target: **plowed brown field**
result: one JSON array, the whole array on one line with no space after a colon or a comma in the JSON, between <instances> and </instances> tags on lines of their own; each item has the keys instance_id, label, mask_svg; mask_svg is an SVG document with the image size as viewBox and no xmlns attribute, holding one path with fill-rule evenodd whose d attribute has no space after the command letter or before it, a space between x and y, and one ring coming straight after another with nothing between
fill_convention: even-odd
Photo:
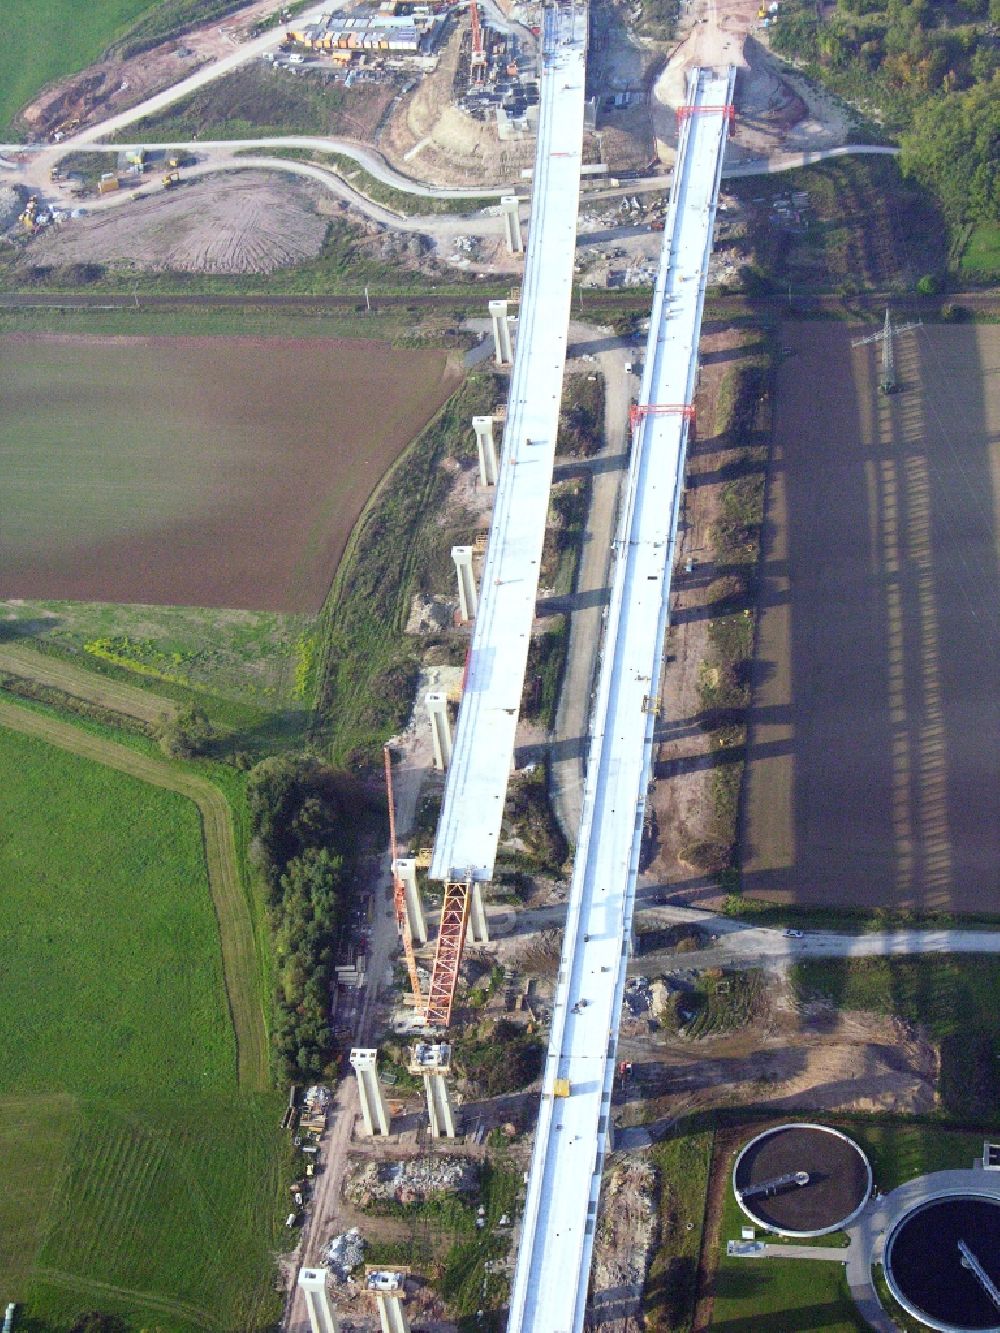
<instances>
[{"instance_id":1,"label":"plowed brown field","mask_svg":"<svg viewBox=\"0 0 1000 1333\"><path fill-rule=\"evenodd\" d=\"M771 469L743 838L745 889L764 898L818 904L996 913L1000 908L1000 606L997 593L1000 520L1000 329L926 327L899 337L896 353L900 392L887 397L878 393L878 347L850 348L852 331L839 324L787 324L782 334L788 354L779 373L774 457Z\"/></svg>"},{"instance_id":2,"label":"plowed brown field","mask_svg":"<svg viewBox=\"0 0 1000 1333\"><path fill-rule=\"evenodd\" d=\"M458 377L438 349L399 349L376 342L234 338L104 338L48 335L14 335L0 338L2 410L0 426L0 596L210 606L311 613L319 609L354 523L377 482L455 387Z\"/></svg>"}]
</instances>

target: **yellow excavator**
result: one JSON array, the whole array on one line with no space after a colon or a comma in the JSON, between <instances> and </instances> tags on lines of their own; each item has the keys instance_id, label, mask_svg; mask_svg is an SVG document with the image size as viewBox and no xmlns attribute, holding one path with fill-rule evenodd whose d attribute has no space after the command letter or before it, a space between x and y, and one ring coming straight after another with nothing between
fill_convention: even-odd
<instances>
[{"instance_id":1,"label":"yellow excavator","mask_svg":"<svg viewBox=\"0 0 1000 1333\"><path fill-rule=\"evenodd\" d=\"M31 195L28 200L25 208L21 214L19 220L24 227L30 231L34 231L37 225L38 203L37 196Z\"/></svg>"}]
</instances>

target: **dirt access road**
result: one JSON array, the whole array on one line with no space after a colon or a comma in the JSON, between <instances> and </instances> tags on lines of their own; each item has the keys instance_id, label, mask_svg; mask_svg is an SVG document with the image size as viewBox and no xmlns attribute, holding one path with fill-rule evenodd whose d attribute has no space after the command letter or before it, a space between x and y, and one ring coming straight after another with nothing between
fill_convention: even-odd
<instances>
[{"instance_id":1,"label":"dirt access road","mask_svg":"<svg viewBox=\"0 0 1000 1333\"><path fill-rule=\"evenodd\" d=\"M145 690L103 677L17 642L0 642L0 671L56 689L82 700L152 725L176 716L180 706L173 700L159 697Z\"/></svg>"},{"instance_id":2,"label":"dirt access road","mask_svg":"<svg viewBox=\"0 0 1000 1333\"><path fill-rule=\"evenodd\" d=\"M550 748L550 799L566 838L575 842L582 809L583 764L588 742L590 703L605 608L608 602L610 556L621 482L626 467L628 419L631 391L638 388L638 376L626 373L625 365L632 360L630 345L606 329L571 323L569 333L572 355L566 369L578 374L596 365L605 379L604 444L594 458L583 460L556 460L555 476L589 474L591 483L590 502L574 592L565 601L571 615L565 671ZM577 359L585 356L597 357L595 362Z\"/></svg>"}]
</instances>

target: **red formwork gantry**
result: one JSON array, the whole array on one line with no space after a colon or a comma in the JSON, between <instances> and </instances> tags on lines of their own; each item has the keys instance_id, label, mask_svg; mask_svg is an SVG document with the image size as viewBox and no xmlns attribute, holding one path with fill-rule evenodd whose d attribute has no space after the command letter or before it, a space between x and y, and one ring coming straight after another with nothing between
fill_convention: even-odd
<instances>
[{"instance_id":1,"label":"red formwork gantry","mask_svg":"<svg viewBox=\"0 0 1000 1333\"><path fill-rule=\"evenodd\" d=\"M723 114L728 118L731 128L735 120L735 107L732 103L721 105L697 105L685 104L676 108L676 115L678 124L695 115L714 114Z\"/></svg>"},{"instance_id":2,"label":"red formwork gantry","mask_svg":"<svg viewBox=\"0 0 1000 1333\"><path fill-rule=\"evenodd\" d=\"M666 403L662 404L635 404L630 408L629 417L633 437L642 419L649 415L680 415L689 421L693 422L695 417L695 409L693 404L675 403Z\"/></svg>"},{"instance_id":3,"label":"red formwork gantry","mask_svg":"<svg viewBox=\"0 0 1000 1333\"><path fill-rule=\"evenodd\" d=\"M426 1007L426 1023L428 1027L446 1028L449 1024L469 918L472 886L471 879L460 881L446 881L442 908L440 926Z\"/></svg>"}]
</instances>

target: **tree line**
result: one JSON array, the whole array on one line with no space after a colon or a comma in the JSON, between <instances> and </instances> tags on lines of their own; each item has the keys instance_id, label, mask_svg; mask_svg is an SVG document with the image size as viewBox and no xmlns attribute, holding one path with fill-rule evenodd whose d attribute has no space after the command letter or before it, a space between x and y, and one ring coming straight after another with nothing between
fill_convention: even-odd
<instances>
[{"instance_id":1,"label":"tree line","mask_svg":"<svg viewBox=\"0 0 1000 1333\"><path fill-rule=\"evenodd\" d=\"M934 5L928 0L840 0L825 16L815 0L785 0L771 34L775 52L803 62L841 94L874 106L887 129L899 135L901 170L929 190L937 199L947 220L953 225L1000 220L1000 0L960 0L953 6Z\"/></svg>"},{"instance_id":2,"label":"tree line","mask_svg":"<svg viewBox=\"0 0 1000 1333\"><path fill-rule=\"evenodd\" d=\"M249 774L247 792L253 842L251 850L266 882L277 978L272 1038L273 1057L278 1078L297 1082L331 1075L334 1044L330 1014L337 946L345 930L356 842L358 797L347 777L311 756L280 756L262 760Z\"/></svg>"}]
</instances>

